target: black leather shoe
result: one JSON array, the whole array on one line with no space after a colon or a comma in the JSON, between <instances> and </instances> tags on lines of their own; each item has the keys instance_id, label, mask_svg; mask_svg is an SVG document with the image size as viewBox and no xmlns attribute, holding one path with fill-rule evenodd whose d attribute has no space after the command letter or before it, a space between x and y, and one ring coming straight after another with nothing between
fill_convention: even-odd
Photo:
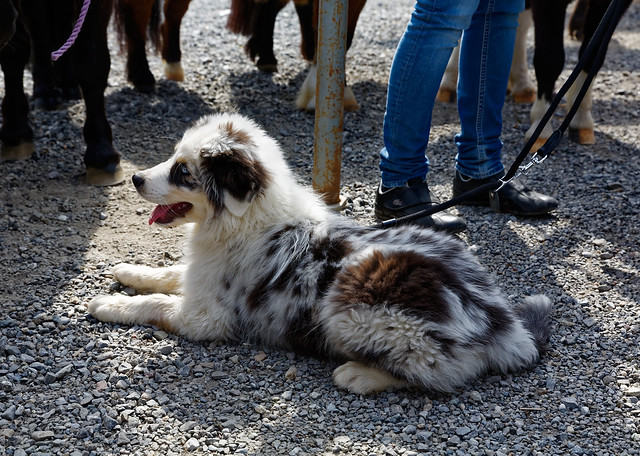
<instances>
[{"instance_id":1,"label":"black leather shoe","mask_svg":"<svg viewBox=\"0 0 640 456\"><path fill-rule=\"evenodd\" d=\"M418 177L410 180L405 186L386 189L380 184L376 193L375 206L375 215L380 220L385 220L403 217L427 209L438 203L432 201L432 197L426 182ZM412 221L412 223L451 233L456 233L466 229L466 222L461 218L445 212L440 212Z\"/></svg>"},{"instance_id":2,"label":"black leather shoe","mask_svg":"<svg viewBox=\"0 0 640 456\"><path fill-rule=\"evenodd\" d=\"M557 208L558 202L555 198L533 191L521 182L517 180L513 180L502 187L498 192L497 199L491 204L489 192L477 195L473 199L460 204L492 207L496 211L522 216L532 216L545 215ZM468 178L456 171L453 183L453 196L456 197L487 183L497 181L504 176L504 171L499 174L485 179L479 180Z\"/></svg>"}]
</instances>

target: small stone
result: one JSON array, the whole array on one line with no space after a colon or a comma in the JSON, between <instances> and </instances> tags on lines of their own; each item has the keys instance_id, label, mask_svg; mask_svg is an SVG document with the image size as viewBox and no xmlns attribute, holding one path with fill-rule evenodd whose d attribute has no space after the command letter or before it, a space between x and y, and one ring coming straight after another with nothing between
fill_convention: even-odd
<instances>
[{"instance_id":1,"label":"small stone","mask_svg":"<svg viewBox=\"0 0 640 456\"><path fill-rule=\"evenodd\" d=\"M572 396L570 397L565 397L561 399L561 403L567 408L565 409L572 410L576 409L580 406L579 405L576 398Z\"/></svg>"},{"instance_id":2,"label":"small stone","mask_svg":"<svg viewBox=\"0 0 640 456\"><path fill-rule=\"evenodd\" d=\"M640 397L640 386L631 386L623 393L628 396Z\"/></svg>"},{"instance_id":3,"label":"small stone","mask_svg":"<svg viewBox=\"0 0 640 456\"><path fill-rule=\"evenodd\" d=\"M408 425L401 431L405 434L410 435L415 435L417 431L417 428L413 425Z\"/></svg>"},{"instance_id":4,"label":"small stone","mask_svg":"<svg viewBox=\"0 0 640 456\"><path fill-rule=\"evenodd\" d=\"M117 424L118 424L116 420L108 416L105 416L102 423L104 428L110 431L114 429Z\"/></svg>"},{"instance_id":5,"label":"small stone","mask_svg":"<svg viewBox=\"0 0 640 456\"><path fill-rule=\"evenodd\" d=\"M336 445L346 445L350 443L351 442L351 438L350 437L345 435L341 435L334 438L333 443Z\"/></svg>"},{"instance_id":6,"label":"small stone","mask_svg":"<svg viewBox=\"0 0 640 456\"><path fill-rule=\"evenodd\" d=\"M85 392L79 402L80 404L80 405L84 406L90 403L94 398L90 393L86 392Z\"/></svg>"},{"instance_id":7,"label":"small stone","mask_svg":"<svg viewBox=\"0 0 640 456\"><path fill-rule=\"evenodd\" d=\"M457 436L464 436L470 433L471 431L471 429L467 426L460 426L462 427L457 427L455 431Z\"/></svg>"},{"instance_id":8,"label":"small stone","mask_svg":"<svg viewBox=\"0 0 640 456\"><path fill-rule=\"evenodd\" d=\"M37 442L53 438L54 436L54 432L52 431L34 431L31 435L32 438Z\"/></svg>"},{"instance_id":9,"label":"small stone","mask_svg":"<svg viewBox=\"0 0 640 456\"><path fill-rule=\"evenodd\" d=\"M284 391L286 392L282 393L281 398L284 400L291 400L292 396L292 391L288 390L290 391Z\"/></svg>"},{"instance_id":10,"label":"small stone","mask_svg":"<svg viewBox=\"0 0 640 456\"><path fill-rule=\"evenodd\" d=\"M16 406L14 405L10 405L0 416L4 419L10 420L14 420L16 416Z\"/></svg>"},{"instance_id":11,"label":"small stone","mask_svg":"<svg viewBox=\"0 0 640 456\"><path fill-rule=\"evenodd\" d=\"M198 449L200 445L197 439L193 438L191 438L186 442L185 447L185 449L190 452L192 452Z\"/></svg>"},{"instance_id":12,"label":"small stone","mask_svg":"<svg viewBox=\"0 0 640 456\"><path fill-rule=\"evenodd\" d=\"M60 369L54 374L56 379L59 380L63 378L69 374L73 371L73 364L69 364Z\"/></svg>"},{"instance_id":13,"label":"small stone","mask_svg":"<svg viewBox=\"0 0 640 456\"><path fill-rule=\"evenodd\" d=\"M260 352L254 356L254 360L257 362L261 362L265 360L267 357L267 355L263 352L262 351Z\"/></svg>"},{"instance_id":14,"label":"small stone","mask_svg":"<svg viewBox=\"0 0 640 456\"><path fill-rule=\"evenodd\" d=\"M297 369L295 366L291 366L286 372L285 375L285 379L291 381L295 380L297 376Z\"/></svg>"},{"instance_id":15,"label":"small stone","mask_svg":"<svg viewBox=\"0 0 640 456\"><path fill-rule=\"evenodd\" d=\"M181 432L188 432L194 429L198 424L196 421L188 421L184 423L179 428Z\"/></svg>"},{"instance_id":16,"label":"small stone","mask_svg":"<svg viewBox=\"0 0 640 456\"><path fill-rule=\"evenodd\" d=\"M124 431L122 431L118 434L117 443L119 445L125 445L130 443L130 440Z\"/></svg>"},{"instance_id":17,"label":"small stone","mask_svg":"<svg viewBox=\"0 0 640 456\"><path fill-rule=\"evenodd\" d=\"M157 330L159 331L154 331L153 335L154 339L158 340L159 341L165 340L168 336L168 335L165 331Z\"/></svg>"},{"instance_id":18,"label":"small stone","mask_svg":"<svg viewBox=\"0 0 640 456\"><path fill-rule=\"evenodd\" d=\"M168 355L173 352L173 347L170 345L164 345L159 348L159 352L164 355Z\"/></svg>"}]
</instances>

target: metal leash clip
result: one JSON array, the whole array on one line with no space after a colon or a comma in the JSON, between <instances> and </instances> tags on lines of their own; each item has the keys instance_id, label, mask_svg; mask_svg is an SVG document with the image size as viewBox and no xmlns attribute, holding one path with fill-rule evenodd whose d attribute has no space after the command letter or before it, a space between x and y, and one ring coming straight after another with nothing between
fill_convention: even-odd
<instances>
[{"instance_id":1,"label":"metal leash clip","mask_svg":"<svg viewBox=\"0 0 640 456\"><path fill-rule=\"evenodd\" d=\"M492 210L499 213L500 209L499 197L498 192L508 183L524 174L526 175L531 167L535 165L540 164L545 161L549 154L540 155L536 151L529 161L525 164L519 166L517 172L510 179L506 180L500 179L500 186L490 192L489 196L490 206Z\"/></svg>"}]
</instances>

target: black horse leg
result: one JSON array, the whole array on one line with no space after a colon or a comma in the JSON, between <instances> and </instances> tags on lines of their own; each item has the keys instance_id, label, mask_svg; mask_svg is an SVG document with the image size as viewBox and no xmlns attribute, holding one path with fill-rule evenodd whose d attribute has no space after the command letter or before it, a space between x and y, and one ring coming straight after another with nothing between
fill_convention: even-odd
<instances>
[{"instance_id":1,"label":"black horse leg","mask_svg":"<svg viewBox=\"0 0 640 456\"><path fill-rule=\"evenodd\" d=\"M2 160L10 160L27 159L31 157L34 151L33 132L28 121L29 107L27 97L24 91L23 81L24 70L30 56L30 46L28 34L22 23L18 20L15 33L4 49L0 50L0 65L4 74L5 86L5 93L2 103L2 126L0 130L1 154Z\"/></svg>"},{"instance_id":2,"label":"black horse leg","mask_svg":"<svg viewBox=\"0 0 640 456\"><path fill-rule=\"evenodd\" d=\"M104 93L110 68L110 57L107 45L107 27L111 12L112 4L111 0L94 1L91 5L81 32L73 47L73 54L74 70L79 82L84 97L86 109L86 119L83 131L87 147L84 159L87 170L87 180L91 185L101 186L118 184L124 180L124 174L119 164L120 158L112 145L112 132L106 117Z\"/></svg>"},{"instance_id":3,"label":"black horse leg","mask_svg":"<svg viewBox=\"0 0 640 456\"><path fill-rule=\"evenodd\" d=\"M245 48L247 53L253 61L258 58L256 64L257 68L261 71L268 72L277 72L277 60L273 51L273 35L277 13L288 3L278 0L270 0L254 4L255 11L252 13L255 15L253 20L254 28L250 38L247 43Z\"/></svg>"}]
</instances>

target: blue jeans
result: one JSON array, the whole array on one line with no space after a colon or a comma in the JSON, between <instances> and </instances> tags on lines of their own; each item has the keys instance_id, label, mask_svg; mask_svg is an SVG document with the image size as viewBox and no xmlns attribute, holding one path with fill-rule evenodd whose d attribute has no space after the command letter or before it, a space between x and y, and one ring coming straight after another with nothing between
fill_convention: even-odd
<instances>
[{"instance_id":1,"label":"blue jeans","mask_svg":"<svg viewBox=\"0 0 640 456\"><path fill-rule=\"evenodd\" d=\"M409 179L427 176L429 161L425 154L428 142L435 98L450 55L460 39L459 78L457 92L461 131L455 138L457 147L456 168L464 175L478 180L500 173L504 168L501 162L501 148L502 112L514 46L518 15L524 9L524 0L417 0L413 14L396 50L389 79L386 112L384 118L384 147L380 153L381 158L380 167L383 186L395 187L404 185Z\"/></svg>"}]
</instances>

